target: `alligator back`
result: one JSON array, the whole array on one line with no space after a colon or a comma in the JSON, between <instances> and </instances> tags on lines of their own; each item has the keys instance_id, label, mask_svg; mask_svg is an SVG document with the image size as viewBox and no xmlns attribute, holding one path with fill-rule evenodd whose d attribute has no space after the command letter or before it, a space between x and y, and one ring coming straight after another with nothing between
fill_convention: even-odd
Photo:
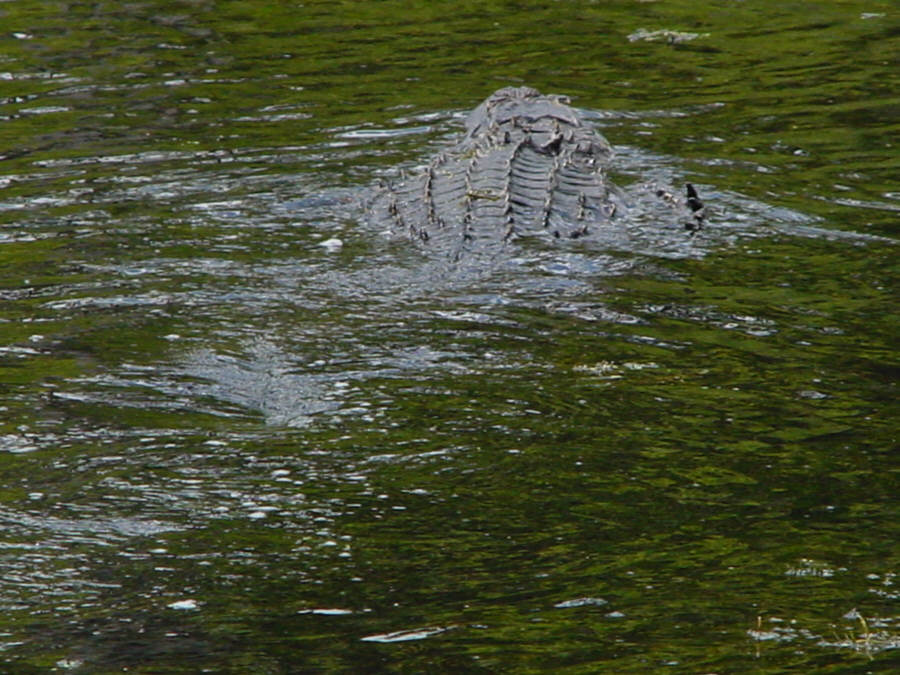
<instances>
[{"instance_id":1,"label":"alligator back","mask_svg":"<svg viewBox=\"0 0 900 675\"><path fill-rule=\"evenodd\" d=\"M545 96L530 87L507 87L494 92L469 115L463 140L432 158L421 174L383 187L370 204L370 218L436 247L456 258L466 249L493 250L518 236L539 234L555 238L577 238L608 224L615 210L614 189L605 175L612 152L608 141L584 121L563 96Z\"/></svg>"}]
</instances>

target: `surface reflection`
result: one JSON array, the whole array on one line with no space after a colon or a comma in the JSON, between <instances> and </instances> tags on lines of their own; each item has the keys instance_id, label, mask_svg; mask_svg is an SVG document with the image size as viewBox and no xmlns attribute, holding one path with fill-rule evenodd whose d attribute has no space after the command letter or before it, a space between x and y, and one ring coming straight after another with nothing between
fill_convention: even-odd
<instances>
[{"instance_id":1,"label":"surface reflection","mask_svg":"<svg viewBox=\"0 0 900 675\"><path fill-rule=\"evenodd\" d=\"M449 13L442 3L221 3L51 4L3 2L0 69L0 669L15 672L437 672L571 670L722 672L884 668L897 650L895 486L892 479L896 410L896 154L885 112L891 106L888 12L855 2L816 6L816 18L765 2L707 11L698 24L686 3L553 3L511 12L508 3ZM459 135L466 111L499 86L520 82L571 96L616 147L616 175L629 218L604 240L557 243L529 240L454 263L365 219L373 185L414 171ZM709 224L692 235L644 195L661 187L678 195L690 181L709 208Z\"/></svg>"}]
</instances>

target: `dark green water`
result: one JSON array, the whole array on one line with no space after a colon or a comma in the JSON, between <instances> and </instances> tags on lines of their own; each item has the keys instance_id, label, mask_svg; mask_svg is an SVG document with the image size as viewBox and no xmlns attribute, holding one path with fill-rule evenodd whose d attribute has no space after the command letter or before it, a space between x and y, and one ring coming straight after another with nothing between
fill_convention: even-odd
<instances>
[{"instance_id":1,"label":"dark green water","mask_svg":"<svg viewBox=\"0 0 900 675\"><path fill-rule=\"evenodd\" d=\"M898 221L900 217L900 15L895 2L210 2L70 2L0 1L0 672L21 673L569 672L574 673L890 672L900 659L898 459ZM641 241L611 249L521 246L509 263L476 275L437 275L427 255L365 223L358 205L376 179L416 165L459 132L461 115L499 86L522 83L574 98L618 149L621 183L647 176L698 184L715 215L706 230L676 249Z\"/></svg>"}]
</instances>

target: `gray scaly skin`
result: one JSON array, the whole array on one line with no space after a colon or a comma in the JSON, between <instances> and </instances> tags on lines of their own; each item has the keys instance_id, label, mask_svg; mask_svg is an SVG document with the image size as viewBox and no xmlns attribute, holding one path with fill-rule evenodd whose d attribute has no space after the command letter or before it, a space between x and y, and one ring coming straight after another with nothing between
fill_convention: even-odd
<instances>
[{"instance_id":1,"label":"gray scaly skin","mask_svg":"<svg viewBox=\"0 0 900 675\"><path fill-rule=\"evenodd\" d=\"M506 87L493 93L468 116L465 135L460 142L435 156L420 174L396 184L384 186L369 205L370 219L447 252L455 260L468 250L490 251L517 237L538 234L575 239L612 225L619 205L618 191L606 176L613 152L607 140L582 119L563 96L546 96L529 87ZM702 224L703 206L692 187L688 186L687 205L694 220L687 229L698 229ZM669 195L661 193L657 196L681 203Z\"/></svg>"}]
</instances>

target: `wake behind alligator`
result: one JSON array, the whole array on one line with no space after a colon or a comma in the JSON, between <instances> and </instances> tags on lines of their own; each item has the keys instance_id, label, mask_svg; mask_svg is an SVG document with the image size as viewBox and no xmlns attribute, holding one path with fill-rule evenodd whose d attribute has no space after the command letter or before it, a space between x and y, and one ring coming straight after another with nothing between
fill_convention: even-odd
<instances>
[{"instance_id":1,"label":"wake behind alligator","mask_svg":"<svg viewBox=\"0 0 900 675\"><path fill-rule=\"evenodd\" d=\"M611 145L561 96L546 96L529 87L505 87L492 94L468 116L465 136L455 145L437 154L420 173L410 178L383 186L369 206L370 221L408 235L457 260L466 252L491 253L503 248L509 241L525 236L541 236L556 239L576 239L587 237L615 240L630 209L626 195L608 179L613 156ZM691 184L686 185L684 197L675 197L669 189L653 188L649 192L668 228L675 222L684 238L703 226L704 208Z\"/></svg>"}]
</instances>

